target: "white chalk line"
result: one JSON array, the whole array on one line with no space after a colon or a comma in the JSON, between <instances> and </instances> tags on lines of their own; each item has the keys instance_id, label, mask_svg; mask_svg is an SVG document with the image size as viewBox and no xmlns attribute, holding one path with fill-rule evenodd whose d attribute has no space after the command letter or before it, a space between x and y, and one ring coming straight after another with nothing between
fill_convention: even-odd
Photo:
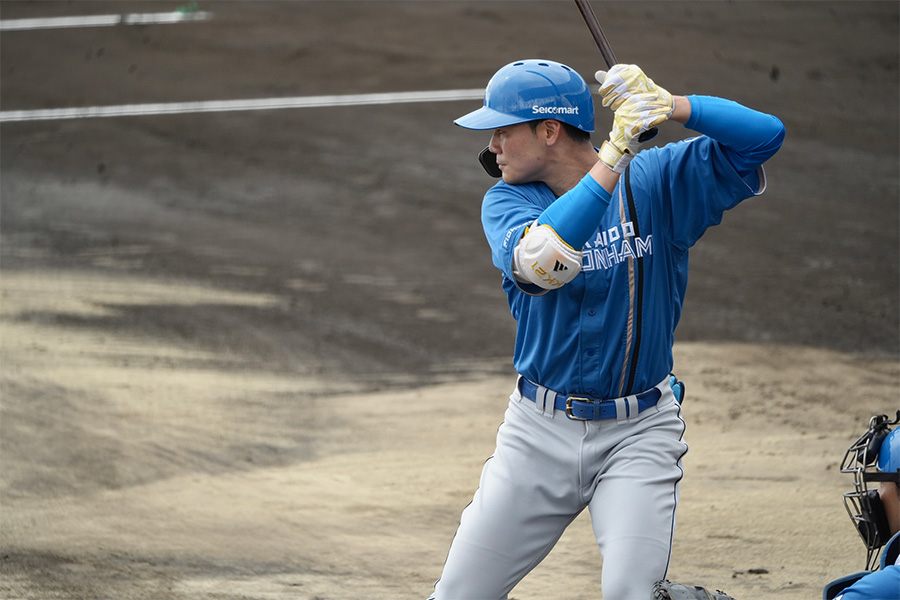
<instances>
[{"instance_id":1,"label":"white chalk line","mask_svg":"<svg viewBox=\"0 0 900 600\"><path fill-rule=\"evenodd\" d=\"M138 104L51 109L0 111L0 122L8 122L176 114L327 107L448 101L478 99L482 98L483 89L473 90L450 90L430 92L409 92L374 94L334 95L304 97ZM0 31L27 30L32 29L81 27L171 23L210 19L213 13L203 11L187 12L176 11L168 13L141 13L118 15L105 15L35 19L22 19L0 20Z\"/></svg>"},{"instance_id":2,"label":"white chalk line","mask_svg":"<svg viewBox=\"0 0 900 600\"><path fill-rule=\"evenodd\" d=\"M162 103L136 104L70 108L0 111L0 122L11 122L112 117L162 115L283 109L335 107L472 100L482 100L484 88L454 90L310 96L301 97Z\"/></svg>"},{"instance_id":3,"label":"white chalk line","mask_svg":"<svg viewBox=\"0 0 900 600\"><path fill-rule=\"evenodd\" d=\"M168 24L207 20L213 16L211 12L198 11L190 12L172 11L174 12L121 14L43 18L10 19L0 20L0 31L18 31L40 29L89 27L127 25Z\"/></svg>"}]
</instances>

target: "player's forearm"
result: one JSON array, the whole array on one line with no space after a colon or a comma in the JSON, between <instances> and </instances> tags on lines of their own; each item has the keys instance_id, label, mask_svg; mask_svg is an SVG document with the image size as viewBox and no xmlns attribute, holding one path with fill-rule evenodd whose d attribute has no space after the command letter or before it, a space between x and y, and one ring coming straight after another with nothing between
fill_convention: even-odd
<instances>
[{"instance_id":1,"label":"player's forearm","mask_svg":"<svg viewBox=\"0 0 900 600\"><path fill-rule=\"evenodd\" d=\"M589 175L604 189L609 193L612 194L620 178L620 174L615 172L601 160L598 160L591 170L589 171Z\"/></svg>"},{"instance_id":2,"label":"player's forearm","mask_svg":"<svg viewBox=\"0 0 900 600\"><path fill-rule=\"evenodd\" d=\"M541 214L538 220L539 224L548 224L567 245L580 250L593 233L608 207L611 197L610 191L592 177L593 170L571 190L559 198Z\"/></svg>"}]
</instances>

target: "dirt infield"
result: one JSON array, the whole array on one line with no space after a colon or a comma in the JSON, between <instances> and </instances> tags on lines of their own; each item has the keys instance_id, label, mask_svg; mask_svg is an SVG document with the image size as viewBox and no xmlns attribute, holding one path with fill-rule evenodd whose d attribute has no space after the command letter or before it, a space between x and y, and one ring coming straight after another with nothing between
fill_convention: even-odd
<instances>
[{"instance_id":1,"label":"dirt infield","mask_svg":"<svg viewBox=\"0 0 900 600\"><path fill-rule=\"evenodd\" d=\"M513 325L479 225L479 198L491 183L474 160L487 139L451 124L478 101L2 123L0 142L0 597L11 599L421 599L427 596L492 443L512 385ZM620 60L637 63L671 92L721 95L780 116L789 131L784 147L767 166L769 190L730 212L692 251L691 281L676 345L676 371L687 383L688 457L670 578L723 588L740 600L816 598L825 582L863 566L864 550L840 502L851 481L837 469L844 451L873 414L900 410L900 102L898 96L899 11L895 2L593 2ZM176 24L0 32L0 110L477 88L499 67L515 59L540 56L566 62L588 76L602 62L576 10L569 1L200 2L210 21ZM584 515L573 525L547 560L512 593L518 599L599 598L599 557ZM0 19L170 11L187 2L4 2ZM675 124L665 125L659 143L691 135ZM598 139L610 118L598 110Z\"/></svg>"}]
</instances>

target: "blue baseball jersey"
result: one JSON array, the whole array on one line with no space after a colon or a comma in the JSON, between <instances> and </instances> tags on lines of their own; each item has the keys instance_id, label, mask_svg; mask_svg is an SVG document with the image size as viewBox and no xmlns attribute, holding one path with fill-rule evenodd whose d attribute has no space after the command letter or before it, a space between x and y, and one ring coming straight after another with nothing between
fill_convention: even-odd
<instances>
[{"instance_id":1,"label":"blue baseball jersey","mask_svg":"<svg viewBox=\"0 0 900 600\"><path fill-rule=\"evenodd\" d=\"M900 566L892 565L864 576L838 596L838 600L900 600Z\"/></svg>"},{"instance_id":2,"label":"blue baseball jersey","mask_svg":"<svg viewBox=\"0 0 900 600\"><path fill-rule=\"evenodd\" d=\"M564 394L584 393L594 397L613 398L643 391L661 382L673 367L674 333L680 318L687 285L689 250L709 227L720 223L724 212L748 197L762 193L765 186L765 174L761 166L743 177L736 171L730 151L706 135L639 152L621 178L594 234L584 246L581 272L572 282L549 292L513 279L513 250L526 228L557 198L543 182L513 185L500 181L486 193L482 207L482 222L495 265L503 274L502 286L517 326L513 366L523 377Z\"/></svg>"},{"instance_id":3,"label":"blue baseball jersey","mask_svg":"<svg viewBox=\"0 0 900 600\"><path fill-rule=\"evenodd\" d=\"M856 573L839 578L826 585L823 591L823 598L841 600L900 600L900 533L895 533L882 549L878 571L865 571ZM888 563L893 560L893 564Z\"/></svg>"}]
</instances>

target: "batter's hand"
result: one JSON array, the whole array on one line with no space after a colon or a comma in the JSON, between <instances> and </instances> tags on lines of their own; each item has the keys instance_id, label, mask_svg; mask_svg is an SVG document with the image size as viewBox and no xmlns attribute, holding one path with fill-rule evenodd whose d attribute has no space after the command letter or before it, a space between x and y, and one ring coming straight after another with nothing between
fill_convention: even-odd
<instances>
[{"instance_id":1,"label":"batter's hand","mask_svg":"<svg viewBox=\"0 0 900 600\"><path fill-rule=\"evenodd\" d=\"M639 151L641 143L638 136L631 135L631 127L621 115L616 114L608 141L604 141L598 154L601 161L615 173L622 173L635 154Z\"/></svg>"},{"instance_id":2,"label":"batter's hand","mask_svg":"<svg viewBox=\"0 0 900 600\"><path fill-rule=\"evenodd\" d=\"M616 111L624 104L635 101L639 95L644 100L657 96L656 101L660 106L666 105L670 106L670 114L672 103L671 94L663 88L657 86L637 65L616 64L607 72L598 70L594 76L600 84L599 93L602 98L602 105Z\"/></svg>"},{"instance_id":3,"label":"batter's hand","mask_svg":"<svg viewBox=\"0 0 900 600\"><path fill-rule=\"evenodd\" d=\"M674 111L674 99L668 91L656 85L635 65L615 65L609 73L599 72L595 76L604 83L599 90L604 97L604 106L615 107L615 117L608 141L603 143L599 155L604 164L617 173L623 172L629 162L640 149L641 144L655 136L655 128L670 118Z\"/></svg>"},{"instance_id":4,"label":"batter's hand","mask_svg":"<svg viewBox=\"0 0 900 600\"><path fill-rule=\"evenodd\" d=\"M659 112L663 109L651 108L652 99L639 96L634 96L635 102L624 104L616 111L608 141L604 141L599 152L599 156L603 163L616 173L622 173L630 161L640 150L642 144L652 138L655 134L654 130L658 125L667 120L670 113Z\"/></svg>"}]
</instances>

